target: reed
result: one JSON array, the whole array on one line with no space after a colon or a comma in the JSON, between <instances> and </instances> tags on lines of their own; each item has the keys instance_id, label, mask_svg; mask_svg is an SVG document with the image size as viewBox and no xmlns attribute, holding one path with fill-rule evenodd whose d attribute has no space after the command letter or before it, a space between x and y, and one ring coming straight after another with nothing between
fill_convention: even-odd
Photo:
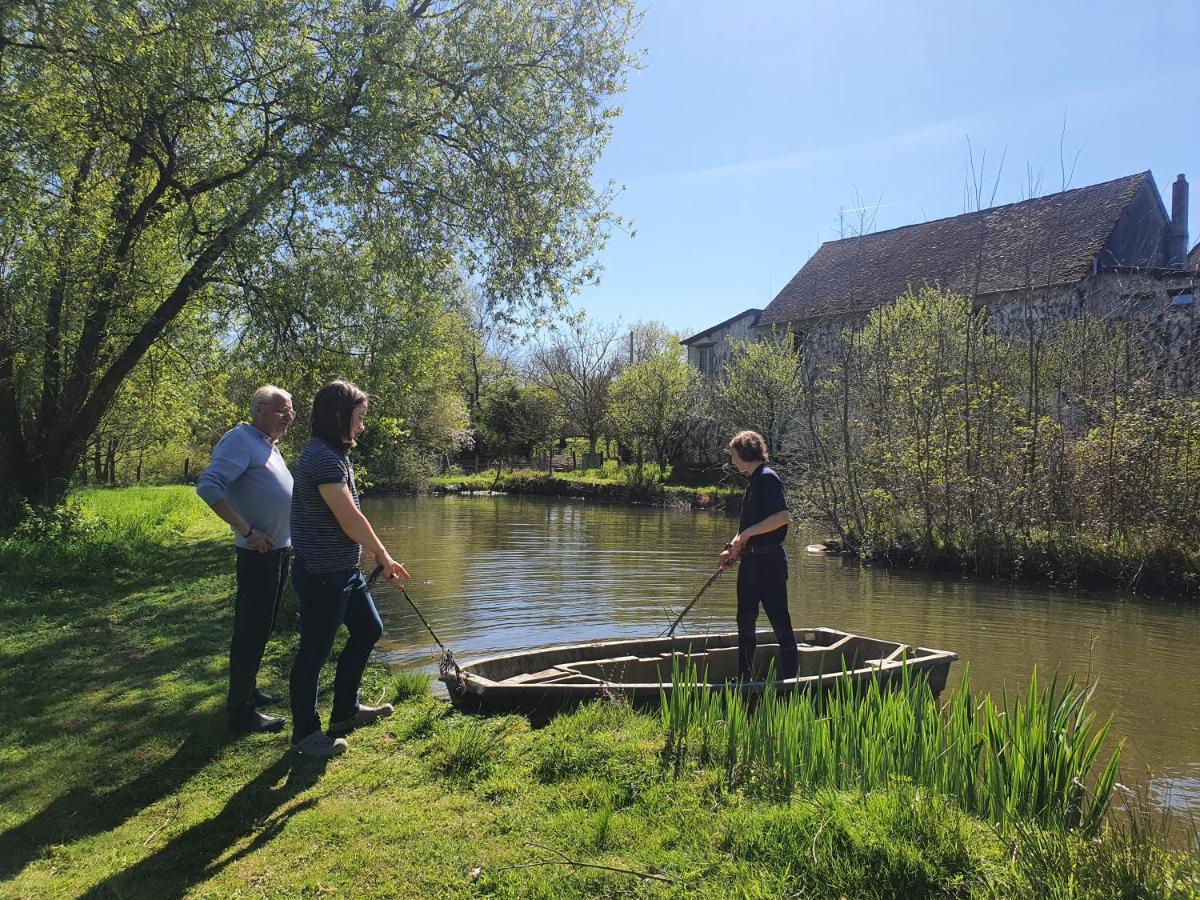
<instances>
[{"instance_id":1,"label":"reed","mask_svg":"<svg viewBox=\"0 0 1200 900\"><path fill-rule=\"evenodd\" d=\"M725 777L730 784L751 784L783 793L824 788L869 792L902 779L955 799L962 807L1005 829L1022 822L1091 836L1098 832L1116 785L1120 745L1101 763L1110 723L1098 724L1089 704L1094 690L1074 682L1041 684L1034 670L1024 699L972 698L967 672L954 696L941 707L924 680L905 668L898 683L856 682L846 673L823 694L779 693L770 679L762 698L749 698L733 687L713 690L689 658L673 663L671 686L661 686L661 718L665 733L664 760L677 776L690 759L704 766L715 762L715 749L722 748Z\"/></svg>"}]
</instances>

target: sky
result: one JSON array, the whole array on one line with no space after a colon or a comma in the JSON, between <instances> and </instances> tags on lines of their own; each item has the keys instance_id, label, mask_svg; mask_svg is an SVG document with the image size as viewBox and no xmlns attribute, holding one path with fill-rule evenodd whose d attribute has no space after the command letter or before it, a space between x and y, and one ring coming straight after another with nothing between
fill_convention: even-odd
<instances>
[{"instance_id":1,"label":"sky","mask_svg":"<svg viewBox=\"0 0 1200 900\"><path fill-rule=\"evenodd\" d=\"M597 168L594 180L622 187L613 209L633 227L614 232L599 258L604 270L600 284L583 289L574 302L593 318L609 322L654 319L688 335L751 307L764 307L823 242L839 236L839 210L847 228L858 227L861 206L879 230L961 214L973 155L985 206L1017 201L1039 195L1151 170L1169 211L1171 183L1183 172L1191 184L1190 248L1200 235L1200 0L992 0L928 0L764 0L750 5L699 0L646 0L633 47L644 51L642 68L632 72L610 143Z\"/></svg>"}]
</instances>

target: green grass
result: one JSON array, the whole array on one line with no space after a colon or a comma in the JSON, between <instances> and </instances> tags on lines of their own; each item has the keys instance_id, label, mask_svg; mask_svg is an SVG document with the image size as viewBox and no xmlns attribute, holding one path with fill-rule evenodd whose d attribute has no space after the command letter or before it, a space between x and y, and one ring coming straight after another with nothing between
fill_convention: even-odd
<instances>
[{"instance_id":1,"label":"green grass","mask_svg":"<svg viewBox=\"0 0 1200 900\"><path fill-rule=\"evenodd\" d=\"M106 515L105 527L70 548L0 546L0 697L0 896L202 896L509 897L1196 897L1200 891L1197 859L1165 852L1143 831L1108 824L1094 839L1020 818L1002 831L937 790L898 776L875 788L795 785L790 792L729 778L721 753L689 755L676 770L660 718L608 703L590 705L536 730L520 717L484 719L460 715L426 691L424 677L370 669L363 687L366 700L396 699L396 716L350 736L350 752L321 766L288 755L285 736L264 735L230 742L224 734L223 702L232 587L232 552L224 528L184 487L91 492L83 497L84 516ZM282 690L295 636L283 631L269 647L262 685ZM73 566L113 558L116 564L86 571Z\"/></svg>"}]
</instances>

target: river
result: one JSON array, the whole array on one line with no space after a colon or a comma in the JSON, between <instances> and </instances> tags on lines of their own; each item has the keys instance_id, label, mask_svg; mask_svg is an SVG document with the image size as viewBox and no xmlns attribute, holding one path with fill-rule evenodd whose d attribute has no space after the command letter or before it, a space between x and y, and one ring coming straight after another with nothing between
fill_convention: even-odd
<instances>
[{"instance_id":1,"label":"river","mask_svg":"<svg viewBox=\"0 0 1200 900\"><path fill-rule=\"evenodd\" d=\"M1147 787L1156 804L1200 815L1200 692L1197 688L1200 610L1193 606L1003 582L958 580L911 572L863 568L835 557L805 553L804 546L819 536L794 528L787 543L791 564L789 595L794 626L825 626L957 652L961 661L952 668L949 685L956 685L968 664L972 690L1023 695L1034 666L1044 678L1054 672L1098 683L1092 705L1101 718L1113 715L1113 737L1123 738L1122 780ZM414 577L409 594L460 661L487 654L553 644L659 634L713 572L718 549L736 530L736 522L720 512L603 505L547 497L369 497L363 506L386 544ZM436 660L432 639L399 593L385 585L375 591L386 631L378 649L388 663L433 667ZM721 576L692 611L680 631L734 631L735 574Z\"/></svg>"}]
</instances>

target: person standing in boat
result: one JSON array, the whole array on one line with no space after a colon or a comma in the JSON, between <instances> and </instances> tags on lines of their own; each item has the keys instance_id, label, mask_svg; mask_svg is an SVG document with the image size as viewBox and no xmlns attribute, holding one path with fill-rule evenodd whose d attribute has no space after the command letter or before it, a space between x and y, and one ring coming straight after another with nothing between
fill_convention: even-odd
<instances>
[{"instance_id":1,"label":"person standing in boat","mask_svg":"<svg viewBox=\"0 0 1200 900\"><path fill-rule=\"evenodd\" d=\"M788 563L783 541L787 533L790 516L780 476L767 465L769 457L764 437L755 431L745 430L735 435L729 443L731 461L741 474L750 476L742 501L739 530L719 556L722 567L740 559L737 581L738 678L743 681L754 680L753 664L756 648L756 628L760 605L765 611L780 646L778 676L783 679L795 678L797 670L797 646L790 618L787 595Z\"/></svg>"},{"instance_id":2,"label":"person standing in boat","mask_svg":"<svg viewBox=\"0 0 1200 900\"><path fill-rule=\"evenodd\" d=\"M336 632L344 622L350 632L348 640L338 660L329 732L346 732L392 714L392 705L368 706L359 703L359 686L370 655L384 628L359 565L364 545L389 580L404 582L410 577L404 566L393 559L361 511L349 452L364 429L369 396L348 381L334 380L319 389L312 406L311 436L296 466L290 525L294 551L293 581L300 603L300 642L290 676L290 695L293 718L292 748L304 756L327 757L345 752L347 741L322 731L317 706L319 674L330 653Z\"/></svg>"}]
</instances>

